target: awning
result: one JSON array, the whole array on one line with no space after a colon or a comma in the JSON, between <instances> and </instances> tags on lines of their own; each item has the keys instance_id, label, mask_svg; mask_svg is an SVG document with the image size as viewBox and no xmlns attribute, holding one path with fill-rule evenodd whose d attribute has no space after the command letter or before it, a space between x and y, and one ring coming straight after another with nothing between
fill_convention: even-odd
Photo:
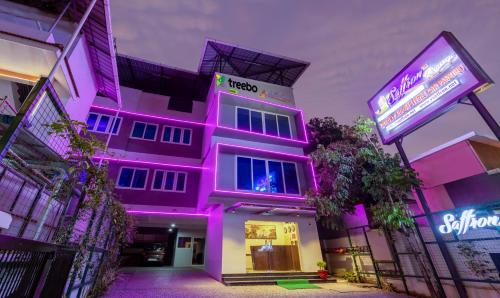
<instances>
[{"instance_id":1,"label":"awning","mask_svg":"<svg viewBox=\"0 0 500 298\"><path fill-rule=\"evenodd\" d=\"M278 204L249 203L245 202L239 202L227 208L226 208L225 212L230 213L247 213L259 215L288 216L300 216L311 217L315 216L316 212L314 208L303 206L282 205Z\"/></svg>"}]
</instances>

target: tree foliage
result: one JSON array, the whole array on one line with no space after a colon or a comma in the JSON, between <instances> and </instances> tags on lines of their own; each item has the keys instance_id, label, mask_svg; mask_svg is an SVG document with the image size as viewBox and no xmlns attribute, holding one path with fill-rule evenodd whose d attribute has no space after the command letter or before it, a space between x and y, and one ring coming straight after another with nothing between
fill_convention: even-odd
<instances>
[{"instance_id":1,"label":"tree foliage","mask_svg":"<svg viewBox=\"0 0 500 298\"><path fill-rule=\"evenodd\" d=\"M317 118L311 119L308 125L312 149L310 155L314 163L319 186L317 190L309 190L307 194L307 203L316 207L318 218L333 228L339 228L337 219L346 213L352 213L356 205L362 203L371 211L373 220L377 224L393 229L412 226L413 222L406 203L411 189L420 183L415 172L410 168L402 166L399 155L392 155L384 151L373 131L374 124L370 119L359 117L352 126L338 124L331 116L321 119Z\"/></svg>"}]
</instances>

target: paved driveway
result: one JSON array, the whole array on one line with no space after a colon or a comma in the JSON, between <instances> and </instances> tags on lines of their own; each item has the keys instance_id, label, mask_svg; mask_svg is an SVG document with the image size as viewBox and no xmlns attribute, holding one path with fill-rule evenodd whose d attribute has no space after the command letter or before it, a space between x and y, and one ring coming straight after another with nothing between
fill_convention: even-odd
<instances>
[{"instance_id":1,"label":"paved driveway","mask_svg":"<svg viewBox=\"0 0 500 298\"><path fill-rule=\"evenodd\" d=\"M358 297L369 298L396 297L401 298L407 296L384 292L377 289L356 287L345 283L319 284L322 289L292 290L288 290L274 285L268 286L237 286L227 287L208 276L202 269L158 267L148 267L146 268L123 268L114 283L112 284L105 297L114 297L118 298L133 297L147 298L154 297L174 297L178 298L189 297L208 297L212 298L217 297L297 297L327 297L331 296L340 297Z\"/></svg>"}]
</instances>

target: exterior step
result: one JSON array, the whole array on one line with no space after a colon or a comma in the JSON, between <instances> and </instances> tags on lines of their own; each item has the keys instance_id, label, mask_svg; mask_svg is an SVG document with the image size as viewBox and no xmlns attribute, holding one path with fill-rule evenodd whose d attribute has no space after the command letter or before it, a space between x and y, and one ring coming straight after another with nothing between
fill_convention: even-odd
<instances>
[{"instance_id":1,"label":"exterior step","mask_svg":"<svg viewBox=\"0 0 500 298\"><path fill-rule=\"evenodd\" d=\"M330 278L326 280L321 280L316 272L266 272L262 273L256 273L234 274L223 274L223 283L227 286L239 286L262 285L275 285L277 280L290 279L305 279L312 283L331 283L336 282L336 278Z\"/></svg>"},{"instance_id":2,"label":"exterior step","mask_svg":"<svg viewBox=\"0 0 500 298\"><path fill-rule=\"evenodd\" d=\"M283 276L304 275L313 275L317 276L317 272L250 272L252 273L247 273L227 274L222 274L222 277L236 277L257 276L271 276L269 275L278 276Z\"/></svg>"}]
</instances>

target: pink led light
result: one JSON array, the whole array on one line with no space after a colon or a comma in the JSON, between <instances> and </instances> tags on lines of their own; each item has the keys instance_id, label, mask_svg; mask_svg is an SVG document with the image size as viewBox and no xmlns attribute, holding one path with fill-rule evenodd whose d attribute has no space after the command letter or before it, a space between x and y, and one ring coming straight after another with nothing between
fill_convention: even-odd
<instances>
[{"instance_id":1,"label":"pink led light","mask_svg":"<svg viewBox=\"0 0 500 298\"><path fill-rule=\"evenodd\" d=\"M257 197L265 197L281 199L304 201L305 199L304 197L300 196L294 196L278 195L262 193L254 193L250 192L232 191L215 189L215 193L224 193L236 195L241 195Z\"/></svg>"},{"instance_id":2,"label":"pink led light","mask_svg":"<svg viewBox=\"0 0 500 298\"><path fill-rule=\"evenodd\" d=\"M304 141L291 139L275 136L268 135L261 133L257 133L249 131L243 130L238 129L224 126L219 126L219 125L217 126L223 129L234 131L241 133L253 135L266 137L269 138L277 139L288 142L293 143L308 144L308 142Z\"/></svg>"},{"instance_id":3,"label":"pink led light","mask_svg":"<svg viewBox=\"0 0 500 298\"><path fill-rule=\"evenodd\" d=\"M314 187L317 192L318 188L315 172L313 164L313 163L312 159L309 163L310 164L311 172L313 179Z\"/></svg>"},{"instance_id":4,"label":"pink led light","mask_svg":"<svg viewBox=\"0 0 500 298\"><path fill-rule=\"evenodd\" d=\"M207 169L202 167L185 165L173 164L160 163L156 162L144 161L133 160L121 159L107 157L99 156L94 156L93 159L102 160L100 159L104 160L116 162L132 163L134 164L149 165L160 166L173 167L191 169L202 170Z\"/></svg>"},{"instance_id":5,"label":"pink led light","mask_svg":"<svg viewBox=\"0 0 500 298\"><path fill-rule=\"evenodd\" d=\"M218 92L217 94L216 107L216 125L219 126L219 116L220 110L219 112L220 104L220 94L222 93Z\"/></svg>"},{"instance_id":6,"label":"pink led light","mask_svg":"<svg viewBox=\"0 0 500 298\"><path fill-rule=\"evenodd\" d=\"M236 94L229 93L224 91L217 91L220 93L236 97L239 97L248 100L257 102L268 105L279 107L284 109L293 110L291 111L301 112L301 110L287 106L279 104L273 103L266 101L256 99L249 97Z\"/></svg>"},{"instance_id":7,"label":"pink led light","mask_svg":"<svg viewBox=\"0 0 500 298\"><path fill-rule=\"evenodd\" d=\"M159 116L134 112L127 111L123 110L120 110L119 113L122 114L126 114L136 116L146 117L148 118L160 120L164 120L182 123L190 124L195 125L205 126L208 124L199 122L184 120L173 118ZM93 105L90 107L105 110L113 112L117 112L119 110L115 109L101 106Z\"/></svg>"},{"instance_id":8,"label":"pink led light","mask_svg":"<svg viewBox=\"0 0 500 298\"><path fill-rule=\"evenodd\" d=\"M150 215L155 215L174 216L195 216L206 217L210 216L209 214L199 213L194 213L174 212L168 212L150 211L130 210L125 211L130 214Z\"/></svg>"},{"instance_id":9,"label":"pink led light","mask_svg":"<svg viewBox=\"0 0 500 298\"><path fill-rule=\"evenodd\" d=\"M303 111L300 111L300 114L302 126L305 139L305 142L308 143L309 143L306 127L303 114Z\"/></svg>"},{"instance_id":10,"label":"pink led light","mask_svg":"<svg viewBox=\"0 0 500 298\"><path fill-rule=\"evenodd\" d=\"M298 155L274 151L267 150L254 148L237 145L227 144L221 144L223 143L219 144L222 146L229 147L251 151L258 152L266 153L283 156L293 158L306 160L310 160L308 156Z\"/></svg>"},{"instance_id":11,"label":"pink led light","mask_svg":"<svg viewBox=\"0 0 500 298\"><path fill-rule=\"evenodd\" d=\"M216 190L217 188L217 181L218 165L218 161L219 147L219 143L216 144L215 162L214 179L214 188L212 189Z\"/></svg>"}]
</instances>

